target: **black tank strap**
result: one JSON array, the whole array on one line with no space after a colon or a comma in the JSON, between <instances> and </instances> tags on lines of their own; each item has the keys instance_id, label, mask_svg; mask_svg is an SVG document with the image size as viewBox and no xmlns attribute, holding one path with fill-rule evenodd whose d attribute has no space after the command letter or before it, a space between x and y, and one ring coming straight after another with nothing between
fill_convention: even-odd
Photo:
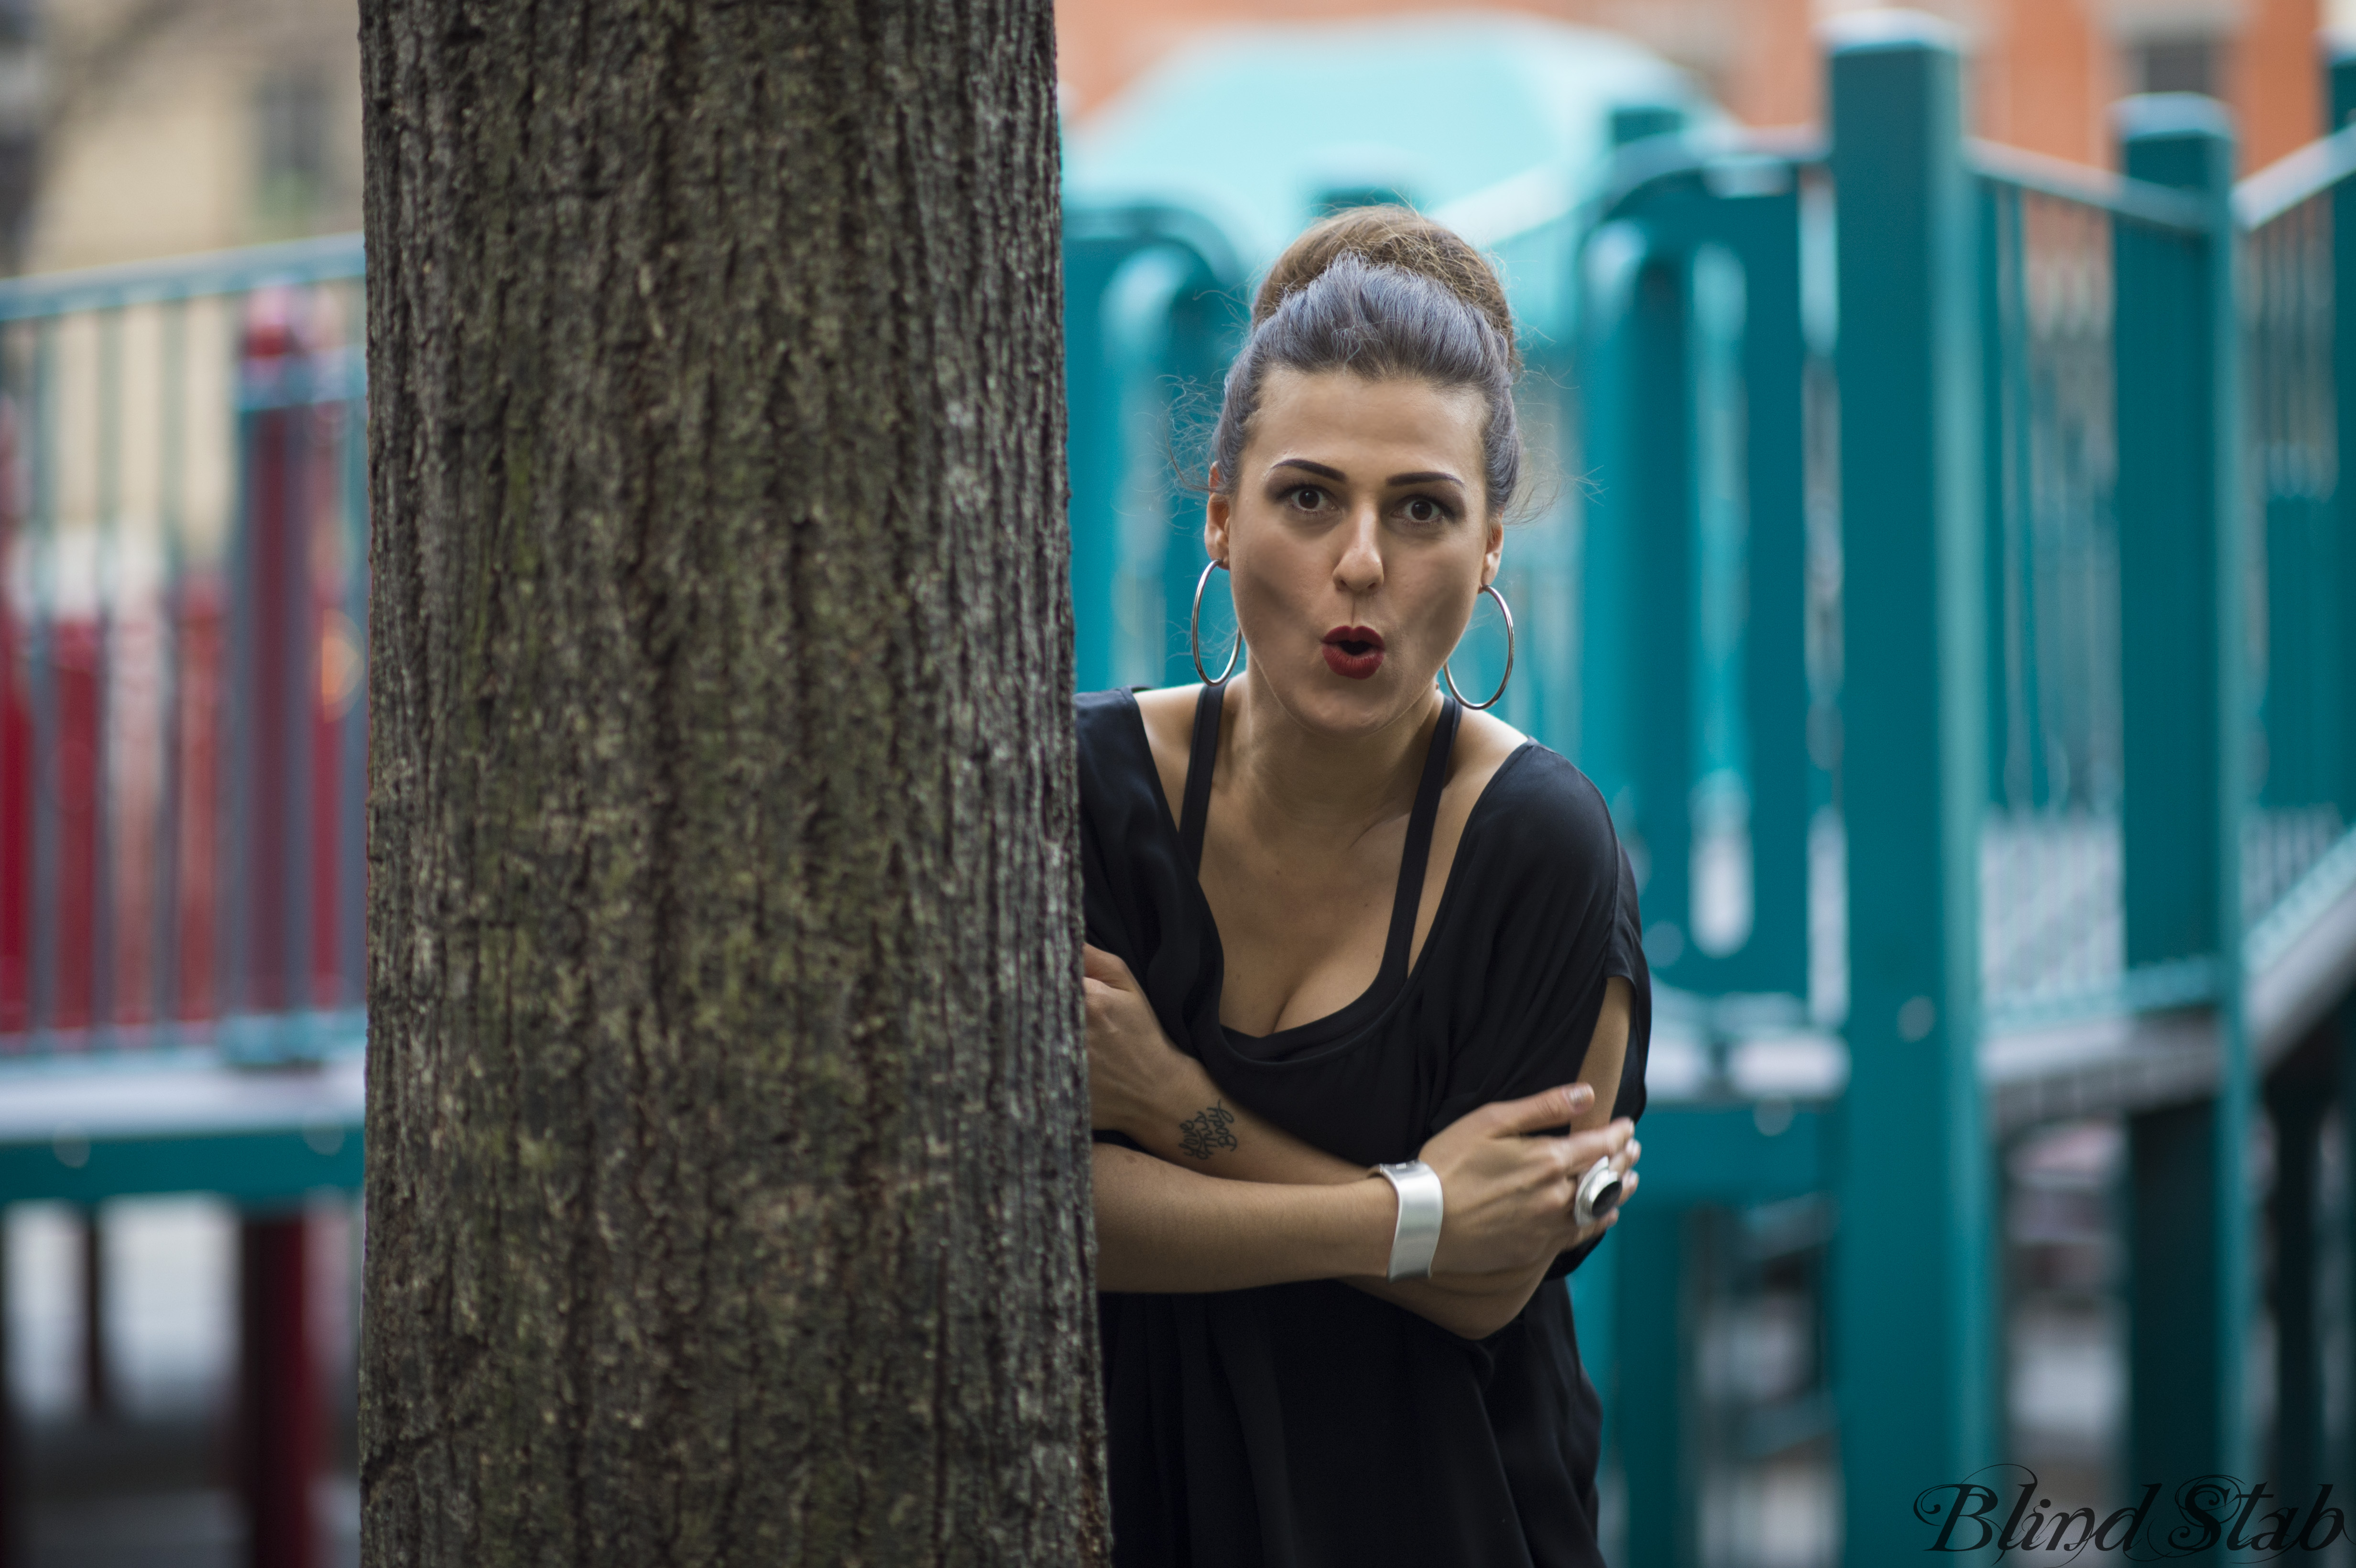
<instances>
[{"instance_id":1,"label":"black tank strap","mask_svg":"<svg viewBox=\"0 0 2356 1568\"><path fill-rule=\"evenodd\" d=\"M1430 745L1408 829L1383 965L1385 971L1406 965L1423 887L1439 805L1444 789L1452 746L1461 720L1462 707L1453 697L1443 693L1441 709Z\"/></svg>"},{"instance_id":2,"label":"black tank strap","mask_svg":"<svg viewBox=\"0 0 2356 1568\"><path fill-rule=\"evenodd\" d=\"M1198 697L1183 794L1180 827L1182 848L1190 870L1199 872L1220 724L1225 683L1205 683Z\"/></svg>"},{"instance_id":3,"label":"black tank strap","mask_svg":"<svg viewBox=\"0 0 2356 1568\"><path fill-rule=\"evenodd\" d=\"M1443 694L1441 709L1427 753L1408 825L1383 963L1385 968L1405 964L1419 904L1438 810L1462 710L1455 698ZM1205 684L1198 697L1183 795L1180 827L1182 848L1189 868L1198 875L1219 734L1224 684Z\"/></svg>"}]
</instances>

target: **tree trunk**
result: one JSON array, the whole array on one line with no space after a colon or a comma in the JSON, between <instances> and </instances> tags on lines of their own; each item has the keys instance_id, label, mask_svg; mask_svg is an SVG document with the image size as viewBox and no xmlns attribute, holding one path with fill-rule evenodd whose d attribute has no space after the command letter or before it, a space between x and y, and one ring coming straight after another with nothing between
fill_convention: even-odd
<instances>
[{"instance_id":1,"label":"tree trunk","mask_svg":"<svg viewBox=\"0 0 2356 1568\"><path fill-rule=\"evenodd\" d=\"M372 1565L1056 1563L1101 1561L1106 1545L1079 995L1053 41L1048 0L363 0L372 526L368 1249L362 1357L363 1561Z\"/></svg>"}]
</instances>

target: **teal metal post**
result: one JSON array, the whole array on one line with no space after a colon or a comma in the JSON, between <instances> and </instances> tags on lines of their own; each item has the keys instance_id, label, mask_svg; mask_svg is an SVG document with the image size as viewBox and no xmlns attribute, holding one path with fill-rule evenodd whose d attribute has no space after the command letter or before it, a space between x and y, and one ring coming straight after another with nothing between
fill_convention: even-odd
<instances>
[{"instance_id":1,"label":"teal metal post","mask_svg":"<svg viewBox=\"0 0 2356 1568\"><path fill-rule=\"evenodd\" d=\"M1674 133L1685 128L1685 113L1675 106L1638 104L1620 106L1612 111L1610 121L1610 137L1614 147L1622 146L1655 136Z\"/></svg>"},{"instance_id":2,"label":"teal metal post","mask_svg":"<svg viewBox=\"0 0 2356 1568\"><path fill-rule=\"evenodd\" d=\"M1692 1360L1689 1350L1697 1323L1691 1298L1696 1274L1687 1254L1692 1211L1684 1206L1655 1205L1641 1210L1633 1202L1608 1244L1619 1250L1616 1400L1606 1410L1622 1463L1626 1499L1626 1568L1695 1568L1699 1560L1698 1493Z\"/></svg>"},{"instance_id":3,"label":"teal metal post","mask_svg":"<svg viewBox=\"0 0 2356 1568\"><path fill-rule=\"evenodd\" d=\"M1805 994L1809 829L1818 780L1807 748L1805 344L1801 305L1798 187L1792 171L1749 168L1730 189L1719 189L1705 164L1669 169L1625 195L1590 243L1584 464L1601 492L1586 518L1580 760L1614 805L1615 820L1644 853L1649 956L1663 979L1693 992ZM1753 919L1747 938L1729 953L1702 953L1691 940L1692 790L1703 772L1732 763L1747 786ZM1711 618L1703 580L1732 565L1741 587L1730 618ZM1708 557L1727 548L1725 506L1739 508L1740 563Z\"/></svg>"},{"instance_id":4,"label":"teal metal post","mask_svg":"<svg viewBox=\"0 0 2356 1568\"><path fill-rule=\"evenodd\" d=\"M1689 258L1675 255L1650 259L1636 275L1628 327L1634 343L1619 391L1628 400L1627 442L1612 453L1617 468L1598 476L1619 498L1614 517L1625 533L1631 650L1624 669L1634 716L1627 739L1633 805L1621 824L1622 834L1640 843L1646 953L1656 976L1676 985L1681 957L1690 947L1692 820L1690 793L1695 781L1696 535L1697 471L1695 386Z\"/></svg>"},{"instance_id":5,"label":"teal metal post","mask_svg":"<svg viewBox=\"0 0 2356 1568\"><path fill-rule=\"evenodd\" d=\"M2338 480L2331 510L2337 549L2338 659L2343 691L2356 690L2356 183L2342 180L2332 192L2333 372ZM2342 1300L2356 1304L2356 1160L2347 1157L2356 1150L2356 1003L2343 1001L2331 1022L2337 1035L2336 1089L2343 1146L2342 1170L2348 1173L2341 1211L2351 1224L2340 1241L2349 1264ZM2356 123L2356 43L2342 40L2327 55L2327 134ZM2344 729L2339 774L2333 781L2334 797L2345 817L2356 818L2356 725ZM2330 1470L2336 1482L2356 1496L2356 1434L2349 1435Z\"/></svg>"},{"instance_id":6,"label":"teal metal post","mask_svg":"<svg viewBox=\"0 0 2356 1568\"><path fill-rule=\"evenodd\" d=\"M2222 107L2196 94L2130 98L2118 111L2124 165L2130 177L2185 188L2203 197L2212 226L2200 236L2115 223L2116 411L2124 719L2124 895L2128 965L2208 958L2216 975L2221 1077L2213 1101L2129 1120L2135 1225L2130 1257L2130 1474L2138 1483L2211 1472L2250 1475L2243 1370L2252 1308L2251 1202L2244 1166L2253 1095L2243 1017L2239 850L2252 728L2244 668L2240 377L2230 195L2235 147Z\"/></svg>"},{"instance_id":7,"label":"teal metal post","mask_svg":"<svg viewBox=\"0 0 2356 1568\"><path fill-rule=\"evenodd\" d=\"M21 1568L29 1561L27 1508L31 1489L23 1483L20 1467L24 1449L17 1438L16 1403L10 1370L16 1365L8 1326L13 1314L0 1310L0 1568ZM11 1300L5 1235L9 1205L0 1200L0 1304Z\"/></svg>"},{"instance_id":8,"label":"teal metal post","mask_svg":"<svg viewBox=\"0 0 2356 1568\"><path fill-rule=\"evenodd\" d=\"M1585 374L1580 378L1585 443L1581 453L1594 485L1581 511L1579 720L1575 759L1599 787L1623 832L1633 832L1633 768L1631 741L1641 713L1631 688L1635 622L1629 586L1637 515L1634 496L1614 480L1636 441L1640 414L1627 390L1634 362L1651 347L1644 341L1634 307L1638 281L1646 264L1650 237L1638 223L1607 222L1589 237L1582 251Z\"/></svg>"},{"instance_id":9,"label":"teal metal post","mask_svg":"<svg viewBox=\"0 0 2356 1568\"><path fill-rule=\"evenodd\" d=\"M2339 478L2330 508L2335 550L2335 658L2341 694L2356 693L2356 182L2342 180L2332 191L2332 357ZM2326 99L2329 115L2327 133L2349 126L2356 117L2356 43L2341 43L2329 56ZM2356 719L2342 711L2337 771L2329 787L2344 817L2356 821ZM2343 1108L2356 1104L2356 1095L2342 1091Z\"/></svg>"},{"instance_id":10,"label":"teal metal post","mask_svg":"<svg viewBox=\"0 0 2356 1568\"><path fill-rule=\"evenodd\" d=\"M1691 833L1695 464L1689 257L1660 244L1644 223L1613 222L1598 230L1585 249L1592 337L1585 379L1586 456L1594 488L1584 516L1580 761L1602 792L1635 867L1645 916L1647 956L1658 979L1678 984L1678 961L1686 949Z\"/></svg>"},{"instance_id":11,"label":"teal metal post","mask_svg":"<svg viewBox=\"0 0 2356 1568\"><path fill-rule=\"evenodd\" d=\"M1174 400L1170 423L1171 444L1179 462L1205 464L1201 471L1175 475L1170 493L1162 572L1162 682L1182 686L1196 681L1188 647L1188 621L1194 588L1207 556L1203 544L1205 493L1192 486L1207 482L1208 440L1222 394L1224 372L1243 340L1244 302L1231 269L1224 274L1211 263L1198 262L1170 310L1164 349L1162 390ZM1223 613L1215 618L1205 606L1205 658L1223 657L1223 643L1207 640L1231 623Z\"/></svg>"},{"instance_id":12,"label":"teal metal post","mask_svg":"<svg viewBox=\"0 0 2356 1568\"><path fill-rule=\"evenodd\" d=\"M1733 989L1807 994L1808 834L1814 772L1808 751L1806 440L1804 427L1806 350L1802 315L1799 200L1796 180L1792 189L1741 200L1740 214L1752 227L1752 241L1740 249L1747 279L1744 349L1749 596L1745 659L1751 855L1753 863L1753 924L1748 941L1728 963Z\"/></svg>"},{"instance_id":13,"label":"teal metal post","mask_svg":"<svg viewBox=\"0 0 2356 1568\"><path fill-rule=\"evenodd\" d=\"M1067 208L1065 216L1064 276L1076 684L1083 691L1123 682L1193 682L1184 620L1203 557L1200 496L1184 488L1203 475L1174 474L1172 463L1199 457L1188 426L1197 413L1205 429L1215 413L1218 379L1239 340L1240 273L1223 233L1181 208ZM1223 593L1216 624L1206 604L1205 646L1226 649Z\"/></svg>"},{"instance_id":14,"label":"teal metal post","mask_svg":"<svg viewBox=\"0 0 2356 1568\"><path fill-rule=\"evenodd\" d=\"M1601 343L1590 361L1588 456L1600 494L1589 510L1584 585L1590 662L1583 681L1581 759L1605 793L1640 867L1649 959L1658 978L1691 990L1805 992L1806 981L1805 518L1796 208L1791 191L1732 200L1702 195L1689 176L1642 205L1645 219L1612 228L1642 247L1641 260L1612 261L1611 240L1590 249L1590 272L1617 265L1626 275L1598 290ZM1748 938L1730 954L1705 955L1693 940L1694 788L1705 771L1706 687L1721 672L1705 667L1701 597L1704 466L1730 463L1715 480L1745 512L1745 613L1735 614L1740 677L1728 695L1740 709L1753 870L1753 923ZM1732 270L1739 256L1743 295L1739 332L1706 320L1699 294L1705 262ZM1740 455L1704 448L1703 421L1736 422L1723 402L1743 410ZM1705 349L1722 357L1718 377L1701 374ZM1736 372L1744 396L1724 383Z\"/></svg>"},{"instance_id":15,"label":"teal metal post","mask_svg":"<svg viewBox=\"0 0 2356 1568\"><path fill-rule=\"evenodd\" d=\"M2224 1458L2227 1388L2216 1364L2223 1338L2219 1324L2220 1294L2205 1278L2211 1261L2221 1250L2213 1153L2216 1141L2215 1106L2206 1102L2153 1111L2129 1118L2126 1201L2126 1305L2128 1321L2129 1427L2125 1480L2130 1488L2215 1473L2244 1474Z\"/></svg>"},{"instance_id":16,"label":"teal metal post","mask_svg":"<svg viewBox=\"0 0 2356 1568\"><path fill-rule=\"evenodd\" d=\"M1573 1302L1574 1323L1580 1360L1606 1411L1607 1422L1616 1395L1617 1336L1620 1247L1607 1242L1587 1256L1569 1278L1568 1285Z\"/></svg>"},{"instance_id":17,"label":"teal metal post","mask_svg":"<svg viewBox=\"0 0 2356 1568\"><path fill-rule=\"evenodd\" d=\"M1857 11L1832 31L1829 83L1837 216L1843 584L1843 795L1848 846L1849 1051L1833 1268L1835 1394L1842 1437L1845 1562L1871 1568L1913 1558L1930 1543L1912 1505L1923 1489L1959 1480L1994 1457L1988 1232L1988 1153L1974 1055L1977 1038L1977 827L1986 790L1982 527L1973 196L1963 157L1958 53L1944 26L1906 12Z\"/></svg>"},{"instance_id":18,"label":"teal metal post","mask_svg":"<svg viewBox=\"0 0 2356 1568\"><path fill-rule=\"evenodd\" d=\"M2346 1156L2356 1141L2356 997L2342 997L2325 1026L2334 1034L2332 1065L2336 1085L2342 1147L2339 1242L2342 1268L2340 1283L2344 1323L2350 1315L2349 1304L2356 1304L2356 1163ZM2356 1496L2356 1431L2344 1430L2329 1463L2329 1479L2348 1495Z\"/></svg>"},{"instance_id":19,"label":"teal metal post","mask_svg":"<svg viewBox=\"0 0 2356 1568\"><path fill-rule=\"evenodd\" d=\"M2296 1071L2284 1073L2268 1085L2267 1101L2275 1138L2274 1182L2268 1203L2275 1257L2271 1296L2276 1328L2276 1414L2273 1458L2267 1471L2283 1498L2302 1502L2312 1496L2324 1477L2326 1370L2318 1306L2318 1183L2322 1121L2329 1104L2334 1040L2325 1039L2296 1053Z\"/></svg>"},{"instance_id":20,"label":"teal metal post","mask_svg":"<svg viewBox=\"0 0 2356 1568\"><path fill-rule=\"evenodd\" d=\"M1104 298L1115 272L1133 249L1124 239L1067 237L1063 254L1067 412L1068 504L1076 690L1104 688L1113 683L1116 624L1114 593L1120 543L1118 508L1123 455L1120 389L1113 368Z\"/></svg>"}]
</instances>

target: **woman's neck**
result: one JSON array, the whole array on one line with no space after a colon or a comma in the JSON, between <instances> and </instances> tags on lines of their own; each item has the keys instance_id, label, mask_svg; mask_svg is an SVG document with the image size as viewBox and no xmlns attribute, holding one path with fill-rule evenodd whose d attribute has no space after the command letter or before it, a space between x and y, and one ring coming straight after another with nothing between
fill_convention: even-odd
<instances>
[{"instance_id":1,"label":"woman's neck","mask_svg":"<svg viewBox=\"0 0 2356 1568\"><path fill-rule=\"evenodd\" d=\"M1440 700L1435 688L1384 727L1362 735L1339 738L1305 730L1245 672L1229 688L1223 703L1222 728L1229 788L1237 791L1248 816L1279 828L1349 840L1411 809Z\"/></svg>"}]
</instances>

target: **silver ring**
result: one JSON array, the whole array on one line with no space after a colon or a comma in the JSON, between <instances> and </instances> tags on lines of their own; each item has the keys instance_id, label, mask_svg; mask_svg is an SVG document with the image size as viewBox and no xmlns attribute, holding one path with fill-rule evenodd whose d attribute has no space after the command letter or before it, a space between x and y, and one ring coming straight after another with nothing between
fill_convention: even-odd
<instances>
[{"instance_id":1,"label":"silver ring","mask_svg":"<svg viewBox=\"0 0 2356 1568\"><path fill-rule=\"evenodd\" d=\"M1199 641L1199 623L1201 603L1205 590L1214 571L1226 568L1224 560L1214 560L1207 563L1199 578L1194 592L1190 624L1190 653L1198 676L1205 685L1223 684L1232 674L1243 647L1239 624L1226 663L1217 678L1209 677L1201 659Z\"/></svg>"},{"instance_id":2,"label":"silver ring","mask_svg":"<svg viewBox=\"0 0 2356 1568\"><path fill-rule=\"evenodd\" d=\"M1484 583L1480 591L1494 599L1503 616L1508 640L1506 665L1498 687L1490 699L1480 704L1471 703L1462 697L1444 660L1440 674L1450 694L1463 706L1473 710L1484 710L1494 706L1501 698L1509 681L1514 666L1515 648L1515 632L1514 619L1506 603L1493 583ZM1197 600L1199 604L1200 588L1198 584Z\"/></svg>"},{"instance_id":3,"label":"silver ring","mask_svg":"<svg viewBox=\"0 0 2356 1568\"><path fill-rule=\"evenodd\" d=\"M1600 1159L1584 1173L1580 1181L1573 1207L1574 1222L1583 1230L1616 1209L1624 1192L1622 1174L1613 1167L1612 1157L1607 1156Z\"/></svg>"}]
</instances>

